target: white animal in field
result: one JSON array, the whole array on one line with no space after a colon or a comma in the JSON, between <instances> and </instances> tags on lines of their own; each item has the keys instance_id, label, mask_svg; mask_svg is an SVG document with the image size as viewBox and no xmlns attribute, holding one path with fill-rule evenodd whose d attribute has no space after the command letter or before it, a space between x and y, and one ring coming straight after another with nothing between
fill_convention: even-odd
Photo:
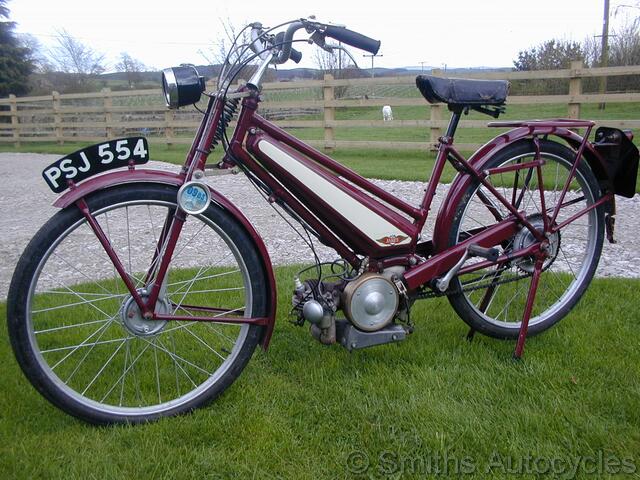
<instances>
[{"instance_id":1,"label":"white animal in field","mask_svg":"<svg viewBox=\"0 0 640 480\"><path fill-rule=\"evenodd\" d=\"M393 113L391 107L387 105L386 105L382 107L383 121L392 121L393 119Z\"/></svg>"}]
</instances>

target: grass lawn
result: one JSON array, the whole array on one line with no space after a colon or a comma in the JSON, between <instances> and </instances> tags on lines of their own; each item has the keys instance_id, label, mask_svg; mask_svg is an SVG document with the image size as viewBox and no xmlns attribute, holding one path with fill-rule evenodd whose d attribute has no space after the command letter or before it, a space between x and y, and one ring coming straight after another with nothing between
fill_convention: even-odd
<instances>
[{"instance_id":1,"label":"grass lawn","mask_svg":"<svg viewBox=\"0 0 640 480\"><path fill-rule=\"evenodd\" d=\"M423 478L430 473L445 476L469 473L468 478L511 477L520 472L530 479L543 473L562 478L598 476L607 472L637 478L640 467L640 351L638 347L637 311L640 280L596 279L578 306L556 328L529 340L523 362L511 361L512 344L479 336L471 343L464 340L466 328L443 299L418 303L412 312L418 329L405 342L350 353L337 346L325 347L312 340L307 331L287 323L292 268L277 269L280 294L279 319L269 352L258 351L236 383L213 404L190 415L135 427L96 428L82 423L50 406L24 379L12 355L6 335L0 343L2 393L0 399L0 473L3 478L387 478ZM0 319L6 332L4 307Z\"/></svg>"},{"instance_id":2,"label":"grass lawn","mask_svg":"<svg viewBox=\"0 0 640 480\"><path fill-rule=\"evenodd\" d=\"M0 341L0 383L0 478L155 478L295 478L423 478L433 475L475 478L604 477L640 478L640 352L638 341L639 280L596 279L581 301L557 327L528 341L523 362L510 360L514 344L478 336L471 344L464 339L467 329L443 298L417 304L411 312L417 329L405 342L350 353L338 346L326 347L314 341L306 330L287 323L294 267L276 268L279 290L279 316L269 352L257 351L238 381L215 403L190 415L135 427L96 428L85 424L52 407L27 383L14 359L5 333ZM434 155L421 152L338 150L334 157L367 177L424 181L430 175ZM182 164L187 146L151 146L152 159ZM85 145L24 144L19 151L66 154ZM6 331L5 307L0 308L0 326ZM447 169L442 181L451 181L454 172ZM0 151L17 151L10 145L3 145ZM559 116L546 110L542 116Z\"/></svg>"}]
</instances>

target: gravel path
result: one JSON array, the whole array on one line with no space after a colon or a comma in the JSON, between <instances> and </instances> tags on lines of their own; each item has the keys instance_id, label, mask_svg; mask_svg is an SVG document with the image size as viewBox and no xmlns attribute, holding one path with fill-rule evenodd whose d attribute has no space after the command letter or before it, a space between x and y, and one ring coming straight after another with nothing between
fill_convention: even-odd
<instances>
[{"instance_id":1,"label":"gravel path","mask_svg":"<svg viewBox=\"0 0 640 480\"><path fill-rule=\"evenodd\" d=\"M41 171L60 156L56 155L0 153L0 177L2 181L0 192L0 253L2 260L0 264L0 299L5 299L13 270L21 253L37 229L57 210L51 206L56 197L47 187L41 177ZM263 237L274 264L308 262L312 261L311 253L279 216L269 207L242 175L223 175L207 178L208 182L238 205L249 218ZM631 199L617 197L618 212L616 230L617 244L605 243L597 274L603 276L640 277L640 194ZM417 182L375 180L380 186L411 203L418 204L426 184ZM448 186L439 186L432 212L433 219ZM318 250L323 260L335 259L334 251L318 245ZM150 167L177 170L177 166L150 161ZM432 230L433 223L428 221L425 230L428 236Z\"/></svg>"}]
</instances>

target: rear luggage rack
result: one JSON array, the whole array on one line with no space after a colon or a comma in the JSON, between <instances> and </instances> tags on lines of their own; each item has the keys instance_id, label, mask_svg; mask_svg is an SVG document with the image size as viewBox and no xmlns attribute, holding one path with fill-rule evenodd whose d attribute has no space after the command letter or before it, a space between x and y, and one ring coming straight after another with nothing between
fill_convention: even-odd
<instances>
[{"instance_id":1,"label":"rear luggage rack","mask_svg":"<svg viewBox=\"0 0 640 480\"><path fill-rule=\"evenodd\" d=\"M560 118L560 119L537 120L515 121L508 121L492 122L488 123L487 127L550 127L573 128L586 128L595 126L595 122L587 120L565 119Z\"/></svg>"}]
</instances>

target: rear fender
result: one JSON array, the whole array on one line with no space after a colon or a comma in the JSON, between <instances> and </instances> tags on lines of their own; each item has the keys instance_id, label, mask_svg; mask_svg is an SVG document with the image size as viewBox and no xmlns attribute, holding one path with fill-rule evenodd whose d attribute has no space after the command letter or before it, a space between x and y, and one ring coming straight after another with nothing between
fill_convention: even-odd
<instances>
[{"instance_id":1,"label":"rear fender","mask_svg":"<svg viewBox=\"0 0 640 480\"><path fill-rule=\"evenodd\" d=\"M158 170L140 169L141 170L116 171L88 179L72 189L67 191L56 200L53 205L59 208L64 208L74 203L78 200L95 192L124 184L147 183L155 183L172 185L178 188L184 183L184 176L171 172ZM211 192L212 200L235 218L245 229L253 241L262 261L269 285L268 306L267 316L268 320L265 331L261 340L262 349L267 349L273 332L276 317L277 295L275 277L269 255L262 238L248 219L234 204L223 195L209 187Z\"/></svg>"},{"instance_id":2,"label":"rear fender","mask_svg":"<svg viewBox=\"0 0 640 480\"><path fill-rule=\"evenodd\" d=\"M582 142L583 138L569 129L551 126L528 126L513 129L492 139L473 154L468 161L475 168L481 171L486 162L501 151L518 141L530 138L534 135L553 135L565 140L574 150L578 149ZM465 192L473 180L470 175L461 172L453 181L445 199L441 204L435 224L433 240L434 244L434 252L440 252L448 247L449 235L457 206ZM587 142L583 151L583 155L596 177L603 193L613 191L612 179L608 175L605 162L601 156L594 148L591 143ZM606 207L608 211L615 212L614 196Z\"/></svg>"}]
</instances>

